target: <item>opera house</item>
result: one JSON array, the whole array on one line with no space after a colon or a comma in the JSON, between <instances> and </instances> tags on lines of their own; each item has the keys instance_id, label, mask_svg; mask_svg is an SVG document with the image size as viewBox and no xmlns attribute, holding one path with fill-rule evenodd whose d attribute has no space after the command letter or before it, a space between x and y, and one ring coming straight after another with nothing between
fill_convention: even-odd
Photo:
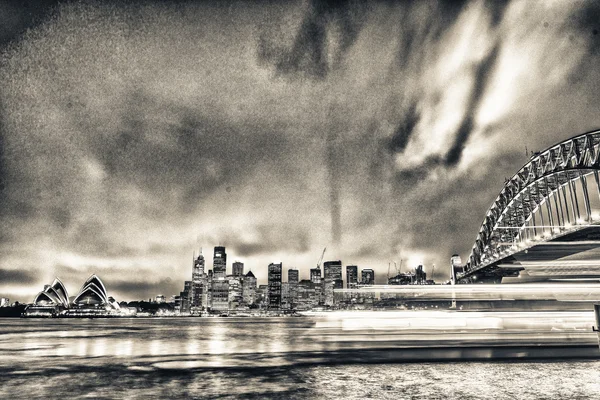
<instances>
[{"instance_id":1,"label":"opera house","mask_svg":"<svg viewBox=\"0 0 600 400\"><path fill-rule=\"evenodd\" d=\"M81 317L112 316L118 313L119 305L112 297L108 297L105 286L99 277L93 274L84 283L76 296L70 299L66 288L60 279L56 278L50 285L45 285L44 290L38 293L35 297L32 304L25 310L24 317Z\"/></svg>"}]
</instances>

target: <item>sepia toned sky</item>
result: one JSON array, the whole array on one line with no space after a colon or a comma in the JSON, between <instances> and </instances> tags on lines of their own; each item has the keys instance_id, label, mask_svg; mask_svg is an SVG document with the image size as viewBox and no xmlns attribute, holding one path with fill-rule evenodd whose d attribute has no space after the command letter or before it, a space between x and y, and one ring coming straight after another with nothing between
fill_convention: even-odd
<instances>
[{"instance_id":1,"label":"sepia toned sky","mask_svg":"<svg viewBox=\"0 0 600 400\"><path fill-rule=\"evenodd\" d=\"M448 259L456 251L466 259L485 213L504 184L527 161L527 153L600 126L600 7L593 1L340 2L335 1L263 2L110 1L46 2L0 1L0 295L27 302L57 275L74 295L87 276L97 272L117 301L177 294L191 275L192 254L202 248L212 268L212 246L226 245L229 261L240 260L263 282L269 261L282 261L285 269L298 267L304 280L326 246L325 258L375 269L378 284L384 282L390 262L403 260L403 270L423 263L428 274L435 263L435 280L449 279Z\"/></svg>"}]
</instances>

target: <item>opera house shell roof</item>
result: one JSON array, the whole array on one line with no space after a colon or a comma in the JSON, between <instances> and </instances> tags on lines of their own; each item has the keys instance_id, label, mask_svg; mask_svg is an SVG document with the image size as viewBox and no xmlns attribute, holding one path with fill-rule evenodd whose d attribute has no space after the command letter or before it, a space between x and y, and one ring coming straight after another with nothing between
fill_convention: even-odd
<instances>
[{"instance_id":1,"label":"opera house shell roof","mask_svg":"<svg viewBox=\"0 0 600 400\"><path fill-rule=\"evenodd\" d=\"M119 308L117 303L113 299L108 297L105 286L101 280L97 275L93 274L84 283L78 293L70 303L68 293L60 279L56 278L51 285L46 286L45 289L37 294L33 301L35 306L57 306L66 308L75 307L106 307Z\"/></svg>"},{"instance_id":2,"label":"opera house shell roof","mask_svg":"<svg viewBox=\"0 0 600 400\"><path fill-rule=\"evenodd\" d=\"M106 292L104 285L100 279L95 275L91 275L82 286L79 292L73 301L73 305L104 305L109 304L108 298Z\"/></svg>"},{"instance_id":3,"label":"opera house shell roof","mask_svg":"<svg viewBox=\"0 0 600 400\"><path fill-rule=\"evenodd\" d=\"M46 286L44 290L38 293L35 297L33 303L40 306L62 306L68 309L69 305L69 300L68 293L64 285L60 279L56 278L51 285Z\"/></svg>"}]
</instances>

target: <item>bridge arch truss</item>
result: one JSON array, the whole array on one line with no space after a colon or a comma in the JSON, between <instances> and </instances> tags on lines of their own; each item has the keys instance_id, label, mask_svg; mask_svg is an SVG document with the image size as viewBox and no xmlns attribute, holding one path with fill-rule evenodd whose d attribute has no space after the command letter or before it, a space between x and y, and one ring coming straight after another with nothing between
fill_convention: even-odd
<instances>
[{"instance_id":1,"label":"bridge arch truss","mask_svg":"<svg viewBox=\"0 0 600 400\"><path fill-rule=\"evenodd\" d=\"M570 138L534 155L511 179L507 180L504 187L487 212L478 233L463 273L457 275L457 281L466 280L477 275L477 273L502 259L540 243L589 226L600 223L600 217L592 211L592 200L600 202L600 129ZM590 197L590 191L594 191L595 200Z\"/></svg>"}]
</instances>

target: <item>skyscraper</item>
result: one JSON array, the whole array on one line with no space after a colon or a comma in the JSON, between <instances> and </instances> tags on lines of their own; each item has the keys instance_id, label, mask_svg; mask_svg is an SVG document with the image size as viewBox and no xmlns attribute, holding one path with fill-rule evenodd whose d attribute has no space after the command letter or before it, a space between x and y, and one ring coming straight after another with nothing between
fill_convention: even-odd
<instances>
[{"instance_id":1,"label":"skyscraper","mask_svg":"<svg viewBox=\"0 0 600 400\"><path fill-rule=\"evenodd\" d=\"M192 281L200 281L200 280L204 274L205 270L205 259L201 251L200 253L196 259L194 259L193 264Z\"/></svg>"},{"instance_id":2,"label":"skyscraper","mask_svg":"<svg viewBox=\"0 0 600 400\"><path fill-rule=\"evenodd\" d=\"M415 268L415 282L413 283L420 284L425 284L426 282L426 277L427 275L425 271L424 270L422 265L420 265Z\"/></svg>"},{"instance_id":3,"label":"skyscraper","mask_svg":"<svg viewBox=\"0 0 600 400\"><path fill-rule=\"evenodd\" d=\"M181 301L181 305L180 312L183 313L188 313L190 312L192 289L192 281L185 281L184 284L184 290L180 293Z\"/></svg>"},{"instance_id":4,"label":"skyscraper","mask_svg":"<svg viewBox=\"0 0 600 400\"><path fill-rule=\"evenodd\" d=\"M298 293L299 275L299 271L296 269L288 269L288 284L289 288L288 301L290 309L295 309L298 301Z\"/></svg>"},{"instance_id":5,"label":"skyscraper","mask_svg":"<svg viewBox=\"0 0 600 400\"><path fill-rule=\"evenodd\" d=\"M346 277L347 287L348 289L355 288L358 282L358 267L355 265L348 265L346 268Z\"/></svg>"},{"instance_id":6,"label":"skyscraper","mask_svg":"<svg viewBox=\"0 0 600 400\"><path fill-rule=\"evenodd\" d=\"M227 311L229 308L229 281L225 279L219 279L217 280L213 280L211 286L211 309L214 311Z\"/></svg>"},{"instance_id":7,"label":"skyscraper","mask_svg":"<svg viewBox=\"0 0 600 400\"><path fill-rule=\"evenodd\" d=\"M239 277L243 276L244 264L241 262L237 261L232 264L232 275L235 276L239 276Z\"/></svg>"},{"instance_id":8,"label":"skyscraper","mask_svg":"<svg viewBox=\"0 0 600 400\"><path fill-rule=\"evenodd\" d=\"M343 289L342 269L342 265L341 261L337 260L338 261L326 261L324 264L323 293L324 299L324 305L332 307L335 304L334 289Z\"/></svg>"},{"instance_id":9,"label":"skyscraper","mask_svg":"<svg viewBox=\"0 0 600 400\"><path fill-rule=\"evenodd\" d=\"M343 289L342 266L342 262L339 260L335 261L326 261L324 264L324 281L332 281L334 289Z\"/></svg>"},{"instance_id":10,"label":"skyscraper","mask_svg":"<svg viewBox=\"0 0 600 400\"><path fill-rule=\"evenodd\" d=\"M362 269L361 274L362 279L361 281L363 285L374 285L375 277L375 275L373 269Z\"/></svg>"},{"instance_id":11,"label":"skyscraper","mask_svg":"<svg viewBox=\"0 0 600 400\"><path fill-rule=\"evenodd\" d=\"M288 282L291 283L296 283L296 285L299 281L299 271L296 269L289 269L288 272Z\"/></svg>"},{"instance_id":12,"label":"skyscraper","mask_svg":"<svg viewBox=\"0 0 600 400\"><path fill-rule=\"evenodd\" d=\"M192 312L198 312L202 310L202 308L207 306L207 280L204 273L205 269L205 259L201 252L200 253L193 263L192 280L190 295L190 306Z\"/></svg>"},{"instance_id":13,"label":"skyscraper","mask_svg":"<svg viewBox=\"0 0 600 400\"><path fill-rule=\"evenodd\" d=\"M319 268L314 268L310 269L310 280L312 283L319 284L321 283L321 269Z\"/></svg>"},{"instance_id":14,"label":"skyscraper","mask_svg":"<svg viewBox=\"0 0 600 400\"><path fill-rule=\"evenodd\" d=\"M229 309L232 310L238 309L243 303L243 281L242 283L243 276L239 275L240 276L232 275L228 277L229 291L229 296L228 300L229 304Z\"/></svg>"},{"instance_id":15,"label":"skyscraper","mask_svg":"<svg viewBox=\"0 0 600 400\"><path fill-rule=\"evenodd\" d=\"M242 284L242 293L243 299L245 304L249 306L255 303L256 295L257 281L252 271L249 271L244 277Z\"/></svg>"},{"instance_id":16,"label":"skyscraper","mask_svg":"<svg viewBox=\"0 0 600 400\"><path fill-rule=\"evenodd\" d=\"M226 277L226 265L227 257L226 250L224 246L217 246L214 248L213 267L213 279L221 279Z\"/></svg>"},{"instance_id":17,"label":"skyscraper","mask_svg":"<svg viewBox=\"0 0 600 400\"><path fill-rule=\"evenodd\" d=\"M268 269L268 292L269 302L268 302L270 310L281 310L281 295L282 273L282 263L270 263Z\"/></svg>"}]
</instances>

